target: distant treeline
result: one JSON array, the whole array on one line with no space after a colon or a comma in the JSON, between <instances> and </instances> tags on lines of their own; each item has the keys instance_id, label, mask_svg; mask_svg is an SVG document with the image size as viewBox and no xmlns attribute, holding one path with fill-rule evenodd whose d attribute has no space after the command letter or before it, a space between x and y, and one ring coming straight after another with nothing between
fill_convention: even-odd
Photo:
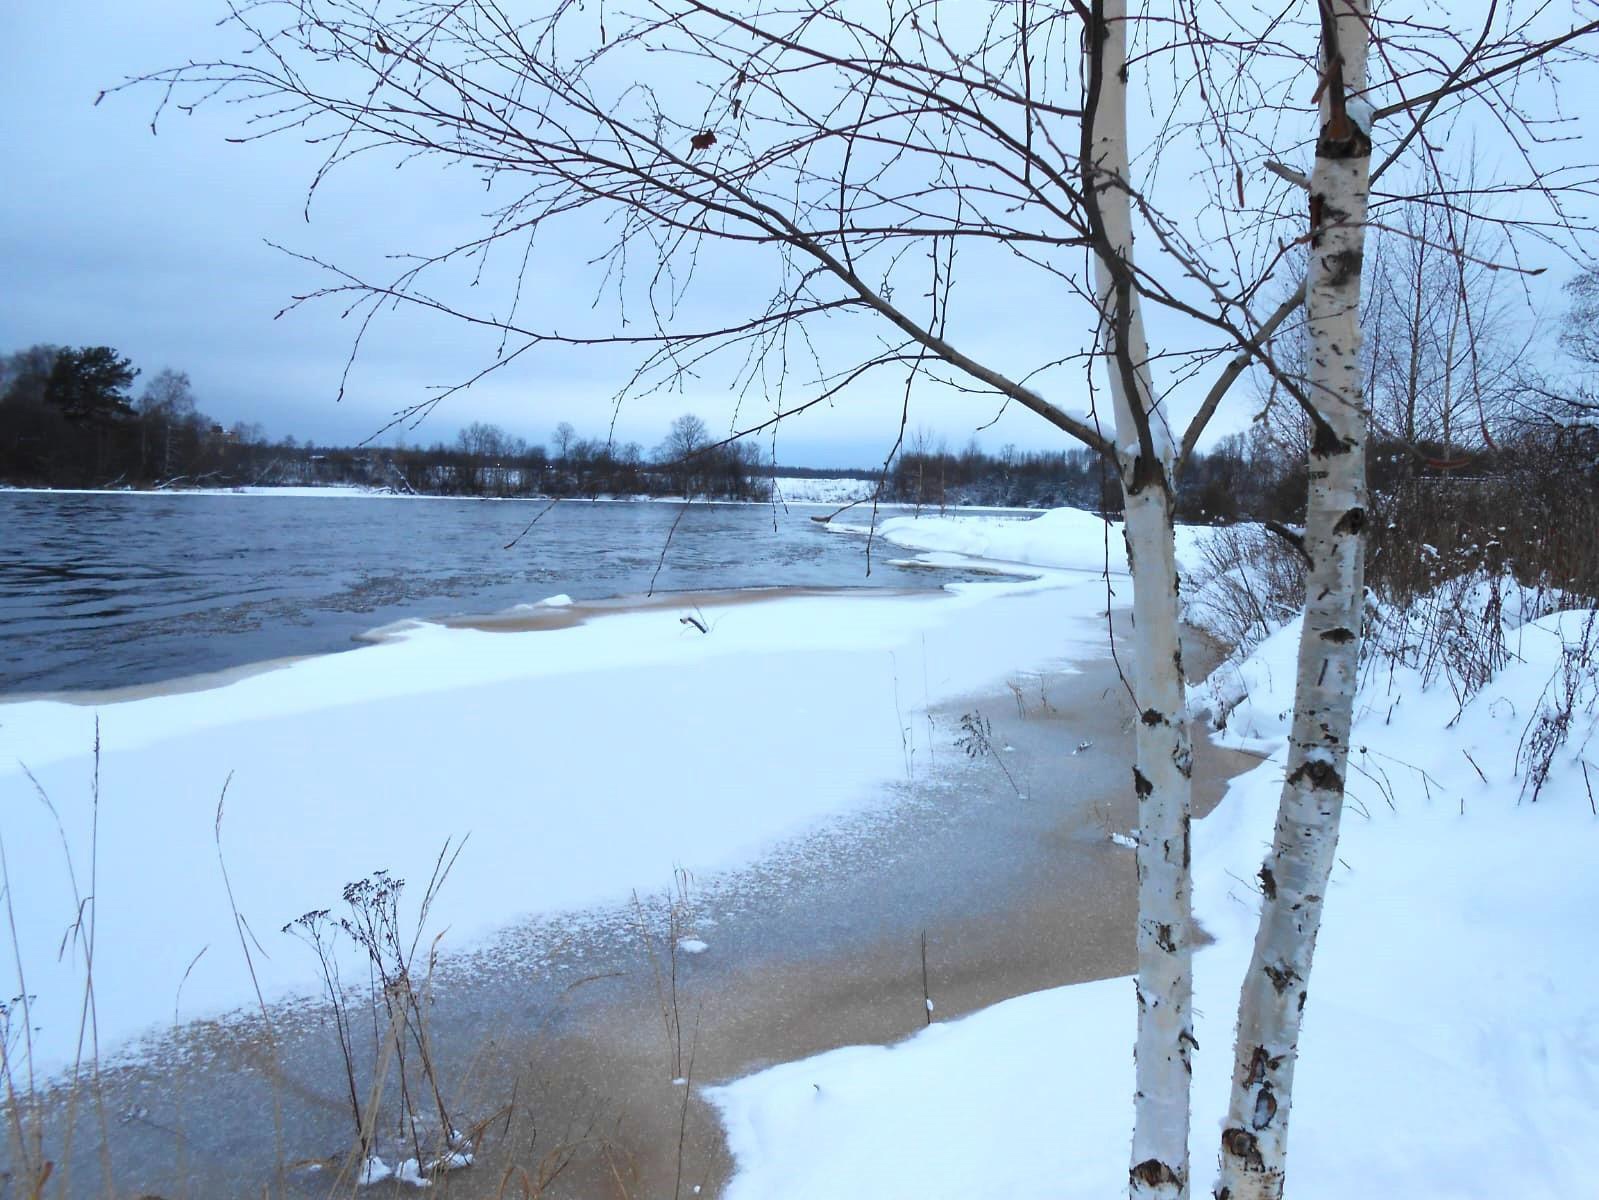
<instances>
[{"instance_id":1,"label":"distant treeline","mask_svg":"<svg viewBox=\"0 0 1599 1200\"><path fill-rule=\"evenodd\" d=\"M955 454L919 436L893 463L884 488L884 500L934 508L973 505L1040 508L1072 506L1108 514L1120 512L1123 502L1118 478L1097 454L1082 448L1054 452L1020 452L1008 445L997 457L985 454L974 444ZM1305 476L1264 437L1237 435L1226 439L1210 454L1195 454L1183 471L1178 496L1178 520L1187 522L1211 523L1248 518L1291 520L1305 501Z\"/></svg>"},{"instance_id":2,"label":"distant treeline","mask_svg":"<svg viewBox=\"0 0 1599 1200\"><path fill-rule=\"evenodd\" d=\"M428 494L487 496L689 495L722 499L763 499L771 492L752 444L717 445L698 416L679 416L656 449L582 438L564 421L554 432L550 447L529 443L492 424L472 423L452 442L412 448L327 447L289 437L271 442L257 423L238 422L224 428L199 408L187 373L161 369L136 394L132 388L141 371L109 346L70 348L40 345L0 358L0 482L14 486L169 488L256 485L357 485Z\"/></svg>"},{"instance_id":3,"label":"distant treeline","mask_svg":"<svg viewBox=\"0 0 1599 1200\"><path fill-rule=\"evenodd\" d=\"M1110 514L1121 511L1120 484L1098 457L1085 449L985 454L974 441L955 453L926 433L914 433L886 471L773 467L750 442L720 443L697 416L681 415L655 449L581 437L568 422L557 425L546 448L479 421L462 430L453 442L413 448L321 447L289 437L272 443L257 424L239 423L225 428L199 410L187 374L164 368L133 393L137 369L111 348L36 346L0 359L0 484L55 487L181 487L259 485L359 485L405 492L473 496L677 495L740 500L767 499L772 475L847 476L882 485L880 500L936 509L970 505L1040 508L1073 506ZM1506 422L1468 446L1375 435L1368 444L1368 473L1374 508L1387 528L1408 528L1425 512L1426 542L1487 543L1480 525L1508 526L1574 566L1577 576L1599 578L1599 546L1589 516L1599 519L1599 431L1593 424ZM1302 517L1307 489L1308 432L1302 422L1269 419L1192 457L1179 477L1177 519L1191 524L1255 520L1294 526ZM1474 511L1472 533L1447 525L1446 513ZM1377 529L1372 550L1380 558L1385 540ZM1574 525L1554 515L1563 511L1583 515Z\"/></svg>"},{"instance_id":4,"label":"distant treeline","mask_svg":"<svg viewBox=\"0 0 1599 1200\"><path fill-rule=\"evenodd\" d=\"M1368 483L1376 506L1396 509L1474 506L1488 511L1483 497L1494 497L1504 515L1501 525L1518 518L1553 531L1560 506L1582 505L1585 513L1599 501L1599 426L1543 422L1504 426L1496 438L1466 449L1375 434L1368 443ZM885 480L883 500L934 508L979 505L1022 507L1074 506L1114 515L1122 506L1119 483L1097 455L1077 448L1054 453L1020 453L1008 446L995 458L971 446L956 454L916 438L911 448L896 458ZM1261 424L1224 438L1209 453L1195 453L1181 472L1175 512L1180 523L1213 524L1247 520L1295 525L1302 519L1308 490L1306 433ZM1572 531L1599 550L1592 524Z\"/></svg>"}]
</instances>

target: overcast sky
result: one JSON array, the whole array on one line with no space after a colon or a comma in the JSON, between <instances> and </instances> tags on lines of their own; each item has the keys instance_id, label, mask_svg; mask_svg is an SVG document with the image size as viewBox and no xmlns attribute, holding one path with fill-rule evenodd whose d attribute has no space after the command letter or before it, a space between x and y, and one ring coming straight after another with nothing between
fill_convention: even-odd
<instances>
[{"instance_id":1,"label":"overcast sky","mask_svg":"<svg viewBox=\"0 0 1599 1200\"><path fill-rule=\"evenodd\" d=\"M389 252L437 248L469 228L486 205L480 186L427 167L399 172L375 164L338 173L304 220L305 188L321 156L290 136L235 146L239 114L220 108L166 114L155 137L148 127L158 96L152 89L114 95L95 108L96 92L133 75L238 43L213 27L224 6L212 0L55 0L0 4L0 354L37 342L115 345L148 374L167 366L189 371L201 407L221 421L257 420L270 435L349 443L374 434L395 410L427 397L429 386L454 384L491 359L495 343L447 321L399 315L379 323L339 404L334 401L354 330L335 304L322 303L273 319L290 298L322 282L315 269L270 247L268 241L343 263L376 264ZM630 360L618 354L548 353L512 367L436 411L408 441L448 440L469 420L489 420L538 443L563 419L588 436L605 436L612 420L608 399L625 379ZM1036 276L984 264L982 293L965 309L967 344L1000 365L1048 360L1058 346L1083 340L1083 311L1033 289ZM898 427L901 384L885 377L880 389L785 424L777 448L783 462L844 465L880 462ZM653 446L677 413L693 409L723 428L733 412L724 376L706 376L687 394L629 402L617 418L616 437ZM575 245L542 262L530 284L545 312L587 314L594 294L575 285L591 248ZM993 416L994 404L919 397L910 419L958 447ZM1071 443L1027 413L1013 410L980 436L985 447L1061 448ZM1249 415L1242 395L1219 425L1237 429ZM1534 303L1552 312L1556 293L1550 284ZM1050 396L1065 408L1082 408L1082 396ZM1591 89L1572 104L1591 104Z\"/></svg>"}]
</instances>

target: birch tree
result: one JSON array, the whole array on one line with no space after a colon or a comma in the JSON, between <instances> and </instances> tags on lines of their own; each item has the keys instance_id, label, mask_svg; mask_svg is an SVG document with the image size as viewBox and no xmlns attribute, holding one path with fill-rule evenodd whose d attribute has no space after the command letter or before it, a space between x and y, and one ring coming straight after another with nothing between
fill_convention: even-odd
<instances>
[{"instance_id":1,"label":"birch tree","mask_svg":"<svg viewBox=\"0 0 1599 1200\"><path fill-rule=\"evenodd\" d=\"M1306 374L1313 424L1304 547L1308 565L1289 758L1272 853L1260 873L1262 905L1254 952L1240 998L1233 1086L1222 1144L1218 1200L1279 1196L1282 1191L1295 1059L1317 931L1335 853L1356 687L1364 596L1362 538L1366 518L1365 447L1368 419L1362 390L1359 316L1371 151L1372 105L1361 97L1365 89L1370 13L1367 0L1333 0L1322 7L1321 120L1310 182L1310 257L1306 291L1308 346Z\"/></svg>"},{"instance_id":2,"label":"birch tree","mask_svg":"<svg viewBox=\"0 0 1599 1200\"><path fill-rule=\"evenodd\" d=\"M1192 1033L1190 838L1192 756L1186 719L1173 514L1175 449L1165 413L1158 407L1135 275L1127 111L1127 14L1125 0L1095 2L1086 34L1087 103L1083 114L1083 195L1092 233L1096 297L1116 430L1115 457L1123 492L1126 552L1133 580L1135 641L1131 686L1137 718L1134 783L1140 821L1136 857L1139 886L1135 1115L1130 1186L1132 1196L1184 1195L1186 1190Z\"/></svg>"},{"instance_id":3,"label":"birch tree","mask_svg":"<svg viewBox=\"0 0 1599 1200\"><path fill-rule=\"evenodd\" d=\"M1222 1139L1216 1200L1277 1200L1284 1192L1294 1075L1317 938L1336 852L1358 679L1364 599L1364 537L1367 525L1366 444L1371 415L1364 392L1361 311L1375 117L1367 71L1375 19L1371 0L1319 0L1321 39L1318 85L1319 123L1308 190L1309 215L1303 408L1311 427L1309 489L1301 548L1306 562L1306 596L1286 768L1272 846L1259 874L1261 907L1254 947L1240 994L1229 1105ZM1431 169L1447 238L1430 239L1435 214L1410 212L1395 236L1409 237L1420 293L1422 266L1432 254L1444 256L1457 283L1435 320L1445 327L1441 436L1448 445L1457 339L1470 320L1467 275L1472 268L1505 269L1474 254L1470 194L1451 190L1434 158ZM1558 46L1594 32L1592 22L1507 57L1505 44L1490 43L1500 6L1490 4L1478 43L1450 69L1436 92L1390 106L1384 114L1411 113L1414 121L1375 173L1392 166L1442 100L1493 85L1494 78L1546 57ZM1521 110L1501 104L1499 115L1509 126L1528 120ZM1476 385L1477 347L1460 352L1471 360ZM1415 401L1414 351L1408 383ZM1534 169L1529 191L1544 178Z\"/></svg>"},{"instance_id":4,"label":"birch tree","mask_svg":"<svg viewBox=\"0 0 1599 1200\"><path fill-rule=\"evenodd\" d=\"M902 399L883 474L901 449L915 399L941 387L970 404L975 424L1016 406L1101 455L1122 485L1134 618L1129 676L1137 736L1129 781L1139 812L1136 1090L1129 1184L1133 1196L1187 1197L1191 1029L1189 771L1173 514L1173 481L1238 378L1262 372L1311 422L1312 490L1303 547L1313 563L1284 816L1265 871L1260 944L1241 1002L1237 1068L1219 1194L1270 1195L1281 1189L1296 1037L1337 822L1359 644L1365 423L1357 323L1368 212L1406 197L1368 198L1368 183L1398 161L1437 164L1425 130L1485 94L1506 129L1521 119L1499 89L1567 54L1599 21L1537 37L1534 22L1491 0L1479 31L1458 31L1417 4L1383 26L1364 0L1298 0L1276 15L1196 0L1153 1L1131 14L1126 0L792 1L785 5L639 0L635 10L554 0L528 20L489 0L454 0L383 11L374 0L271 0L229 12L244 52L147 75L166 103L226 98L251 114L241 141L293 133L328 149L306 204L329 173L380 155L409 164L430 160L476 173L492 200L469 237L414 255L386 278L300 252L323 282L293 302L334 301L357 320L354 351L379 314L406 307L494 337L485 368L400 414L416 420L460 390L539 354L581 349L634 356L616 403L720 371L741 405L725 437L767 437L795 414L893 389ZM1005 356L977 348L972 312L1015 302L1000 281L1020 279L1052 302L1050 344ZM530 265L549 241L590 245L594 308L528 312ZM1310 370L1274 359L1271 338L1305 306ZM1528 149L1526 182L1547 200L1584 181L1539 172ZM1367 44L1381 33L1385 79L1367 81ZM1313 125L1314 167L1307 176L1290 164ZM1286 270L1308 243L1310 278L1299 287ZM1487 191L1439 202L1468 206L1491 201ZM1108 423L1094 401L1101 384L1110 396ZM1133 122L1128 93L1150 98ZM1570 225L1559 208L1541 232Z\"/></svg>"}]
</instances>

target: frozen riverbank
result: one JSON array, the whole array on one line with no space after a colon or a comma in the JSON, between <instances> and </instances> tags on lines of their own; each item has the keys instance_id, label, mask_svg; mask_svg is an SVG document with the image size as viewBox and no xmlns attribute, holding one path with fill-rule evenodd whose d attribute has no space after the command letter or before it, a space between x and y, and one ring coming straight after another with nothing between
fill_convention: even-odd
<instances>
[{"instance_id":1,"label":"frozen riverbank","mask_svg":"<svg viewBox=\"0 0 1599 1200\"><path fill-rule=\"evenodd\" d=\"M1443 674L1403 657L1424 631L1409 627L1366 672L1357 712L1347 809L1308 1001L1295 1085L1288 1190L1296 1198L1400 1194L1458 1198L1578 1195L1591 1175L1586 1130L1599 1126L1599 977L1582 947L1599 897L1599 826L1592 809L1595 617L1579 610L1526 621L1511 603L1487 606L1479 636L1503 638L1507 661L1464 704ZM708 1093L721 1110L738 1169L726 1195L734 1200L815 1197L845 1181L863 1196L1105 1197L1125 1191L1132 1120L1134 997L1130 980L1106 980L1026 995L892 1045L860 1045L775 1067ZM1266 640L1241 666L1224 667L1198 695L1201 710L1227 718L1221 741L1269 756L1232 784L1218 812L1194 826L1195 914L1215 941L1196 955L1193 1156L1196 1194L1212 1176L1228 1093L1235 1005L1254 937L1258 870L1276 816L1298 637L1297 621ZM1564 719L1569 735L1542 767L1530 753Z\"/></svg>"},{"instance_id":2,"label":"frozen riverbank","mask_svg":"<svg viewBox=\"0 0 1599 1200\"><path fill-rule=\"evenodd\" d=\"M215 688L99 705L37 701L0 705L0 790L7 812L8 887L25 912L17 947L27 980L34 1066L54 1071L74 1059L83 1023L84 960L56 952L82 912L95 931L94 1021L103 1053L179 1016L211 1015L251 1003L254 990L218 862L218 829L238 910L270 949L253 967L268 1000L315 990L314 964L271 930L337 899L344 885L381 868L421 886L446 839L470 838L431 916L430 932L449 929L445 949L470 947L516 917L613 902L682 866L701 875L739 865L827 819L881 802L881 784L905 775L920 710L1098 650L1105 584L1085 573L1049 573L1039 579L952 585L940 593L780 597L693 612L670 607L621 612L568 628L518 634L415 624L376 646L288 663ZM92 860L95 903L82 906Z\"/></svg>"},{"instance_id":3,"label":"frozen riverbank","mask_svg":"<svg viewBox=\"0 0 1599 1200\"><path fill-rule=\"evenodd\" d=\"M320 1102L288 1113L289 1158L338 1149L337 1073L326 1028L279 1013L270 1053L251 1019L166 1033L178 1021L250 1009L253 986L218 863L214 837L222 782L221 841L265 996L271 1001L316 993L315 958L275 929L380 866L420 888L444 839L471 835L420 936L442 932L436 1043L453 1061L482 1060L487 1045L524 1045L551 1015L580 1022L633 1066L616 1088L657 1076L662 1043L637 1008L576 1013L565 989L604 998L611 977L640 953L622 903L632 888L654 895L676 867L696 881L696 934L711 947L682 966L703 981L705 1050L696 1077L722 1076L854 1038L906 1032L907 948L926 929L940 1013L957 1013L1034 987L1122 970L1130 945L1128 856L1106 834L1126 825L1122 717L1103 643L1106 581L1087 571L1039 571L1039 577L954 585L937 594L765 594L610 609L528 632L528 613L476 628L406 627L372 648L285 664L217 688L100 704L27 703L0 707L5 758L26 760L63 820L61 829L25 774L4 774L12 882L31 914L21 939L33 1007L35 1064L53 1068L71 1056L82 1013L82 958L52 959L76 905L62 841L82 876L96 843L94 1016L105 1057L159 1048L164 1058L103 1074L104 1093L142 1118L118 1140L150 1143L134 1160L160 1170L174 1162L159 1130L181 1120L187 1143L217 1146L207 1180L256 1178L277 1152L260 1130L232 1133L211 1115L271 1103L273 1078ZM958 745L966 712L996 717L989 751L968 764ZM163 1070L183 1069L200 1117L167 1112ZM1053 520L1055 539L1103 541L1102 525L1083 514ZM471 1082L516 1080L519 1067L503 1061ZM98 809L91 803L95 720L101 743ZM711 1170L719 1140L700 1114L700 1134ZM613 913L566 925L560 912ZM184 1069L194 1056L235 1070ZM531 1077L516 1095L546 1095Z\"/></svg>"}]
</instances>

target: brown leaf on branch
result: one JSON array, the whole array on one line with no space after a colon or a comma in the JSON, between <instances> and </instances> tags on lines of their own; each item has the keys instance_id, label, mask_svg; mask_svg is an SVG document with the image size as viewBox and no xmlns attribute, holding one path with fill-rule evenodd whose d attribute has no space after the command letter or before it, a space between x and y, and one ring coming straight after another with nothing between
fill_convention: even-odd
<instances>
[{"instance_id":1,"label":"brown leaf on branch","mask_svg":"<svg viewBox=\"0 0 1599 1200\"><path fill-rule=\"evenodd\" d=\"M697 151L708 149L715 145L717 141L716 133L709 130L705 130L693 136L691 143L692 149Z\"/></svg>"}]
</instances>

